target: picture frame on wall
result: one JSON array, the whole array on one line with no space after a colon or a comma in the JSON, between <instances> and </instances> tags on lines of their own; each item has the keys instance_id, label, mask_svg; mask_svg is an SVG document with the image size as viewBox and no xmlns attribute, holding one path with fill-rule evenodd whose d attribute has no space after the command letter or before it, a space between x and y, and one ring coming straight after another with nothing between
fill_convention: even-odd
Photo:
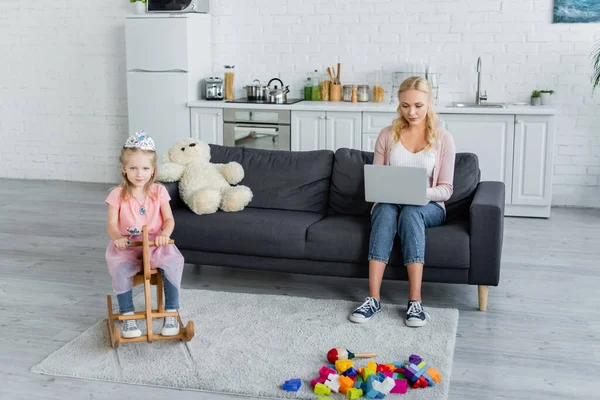
<instances>
[{"instance_id":1,"label":"picture frame on wall","mask_svg":"<svg viewBox=\"0 0 600 400\"><path fill-rule=\"evenodd\" d=\"M600 1L596 0L554 0L553 15L553 23L596 23L600 22Z\"/></svg>"}]
</instances>

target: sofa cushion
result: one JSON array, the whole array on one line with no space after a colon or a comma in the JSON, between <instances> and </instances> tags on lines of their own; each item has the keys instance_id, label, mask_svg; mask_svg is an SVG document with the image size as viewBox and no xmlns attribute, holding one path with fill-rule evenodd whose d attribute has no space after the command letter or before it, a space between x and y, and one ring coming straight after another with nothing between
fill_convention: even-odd
<instances>
[{"instance_id":1,"label":"sofa cushion","mask_svg":"<svg viewBox=\"0 0 600 400\"><path fill-rule=\"evenodd\" d=\"M369 216L372 203L365 202L364 179L364 164L373 164L373 153L344 148L340 148L335 152L329 199L329 209L331 213L348 215Z\"/></svg>"},{"instance_id":2,"label":"sofa cushion","mask_svg":"<svg viewBox=\"0 0 600 400\"><path fill-rule=\"evenodd\" d=\"M469 213L470 204L480 181L480 172L477 155L470 153L456 153L455 169L453 187L453 193L450 199L445 202L447 219L449 221L462 218Z\"/></svg>"},{"instance_id":3,"label":"sofa cushion","mask_svg":"<svg viewBox=\"0 0 600 400\"><path fill-rule=\"evenodd\" d=\"M309 227L307 236L306 259L367 264L370 232L370 219L356 216L330 215ZM425 266L448 268L470 268L470 243L467 223L463 221L458 221L433 228L426 229L426 241ZM389 263L398 266L403 266L403 260L400 240L397 235L392 251Z\"/></svg>"},{"instance_id":4,"label":"sofa cushion","mask_svg":"<svg viewBox=\"0 0 600 400\"><path fill-rule=\"evenodd\" d=\"M341 215L330 215L314 224L308 229L306 241L306 259L358 263L366 263L369 243L369 238L371 226L369 218L359 216Z\"/></svg>"},{"instance_id":5,"label":"sofa cushion","mask_svg":"<svg viewBox=\"0 0 600 400\"><path fill-rule=\"evenodd\" d=\"M304 258L307 229L313 224L323 218L322 214L308 212L247 208L242 211L229 213L220 211L214 214L200 215L195 214L186 207L173 209L176 228L172 236L176 244L180 249L272 257L297 258Z\"/></svg>"},{"instance_id":6,"label":"sofa cushion","mask_svg":"<svg viewBox=\"0 0 600 400\"><path fill-rule=\"evenodd\" d=\"M455 168L453 184L453 193L449 200L446 203L446 205L451 205L472 195L475 191L480 180L480 172L477 155L470 153L456 153Z\"/></svg>"},{"instance_id":7,"label":"sofa cushion","mask_svg":"<svg viewBox=\"0 0 600 400\"><path fill-rule=\"evenodd\" d=\"M211 163L226 163L230 161L236 161L241 164L245 172L245 176L241 184L248 186L253 191L253 198L248 207L326 213L327 209L331 174L333 162L333 151L327 150L307 151L303 152L275 151L237 147L210 145L211 151Z\"/></svg>"}]
</instances>

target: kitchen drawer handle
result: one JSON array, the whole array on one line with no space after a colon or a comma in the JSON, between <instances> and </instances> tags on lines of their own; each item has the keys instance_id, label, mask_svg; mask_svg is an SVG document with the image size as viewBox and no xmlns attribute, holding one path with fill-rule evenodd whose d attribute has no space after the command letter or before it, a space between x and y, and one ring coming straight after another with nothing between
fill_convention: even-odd
<instances>
[{"instance_id":1,"label":"kitchen drawer handle","mask_svg":"<svg viewBox=\"0 0 600 400\"><path fill-rule=\"evenodd\" d=\"M326 119L326 116L322 115L318 118L322 119Z\"/></svg>"},{"instance_id":2,"label":"kitchen drawer handle","mask_svg":"<svg viewBox=\"0 0 600 400\"><path fill-rule=\"evenodd\" d=\"M521 120L516 120L516 123L519 124L523 123L523 121Z\"/></svg>"},{"instance_id":3,"label":"kitchen drawer handle","mask_svg":"<svg viewBox=\"0 0 600 400\"><path fill-rule=\"evenodd\" d=\"M221 116L222 114L223 113L219 112L218 111L217 116Z\"/></svg>"}]
</instances>

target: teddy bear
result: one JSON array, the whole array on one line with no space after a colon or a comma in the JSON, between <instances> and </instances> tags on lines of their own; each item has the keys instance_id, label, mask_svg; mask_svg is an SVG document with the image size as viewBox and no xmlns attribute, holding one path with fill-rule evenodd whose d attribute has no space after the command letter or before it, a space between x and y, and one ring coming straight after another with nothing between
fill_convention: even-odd
<instances>
[{"instance_id":1,"label":"teddy bear","mask_svg":"<svg viewBox=\"0 0 600 400\"><path fill-rule=\"evenodd\" d=\"M195 213L199 215L215 213L219 209L228 212L242 211L252 199L253 195L249 188L242 185L234 186L244 178L244 170L238 162L230 162L226 164L215 164L210 162L210 147L204 142L192 139L186 139L177 142L165 154L163 158L164 163L158 168L157 179L162 182L174 182L179 181L179 189L180 195L185 204Z\"/></svg>"}]
</instances>

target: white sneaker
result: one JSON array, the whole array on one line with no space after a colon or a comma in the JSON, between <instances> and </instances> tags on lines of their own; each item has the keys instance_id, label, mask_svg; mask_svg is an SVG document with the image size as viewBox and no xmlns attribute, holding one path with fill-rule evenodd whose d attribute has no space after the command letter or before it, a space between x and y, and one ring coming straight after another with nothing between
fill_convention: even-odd
<instances>
[{"instance_id":1,"label":"white sneaker","mask_svg":"<svg viewBox=\"0 0 600 400\"><path fill-rule=\"evenodd\" d=\"M124 320L122 324L122 336L125 338L136 338L141 336L141 331L138 327L136 321L137 320Z\"/></svg>"},{"instance_id":2,"label":"white sneaker","mask_svg":"<svg viewBox=\"0 0 600 400\"><path fill-rule=\"evenodd\" d=\"M179 325L176 317L165 317L164 322L164 324L161 331L161 335L164 336L174 336L178 334L179 334Z\"/></svg>"}]
</instances>

